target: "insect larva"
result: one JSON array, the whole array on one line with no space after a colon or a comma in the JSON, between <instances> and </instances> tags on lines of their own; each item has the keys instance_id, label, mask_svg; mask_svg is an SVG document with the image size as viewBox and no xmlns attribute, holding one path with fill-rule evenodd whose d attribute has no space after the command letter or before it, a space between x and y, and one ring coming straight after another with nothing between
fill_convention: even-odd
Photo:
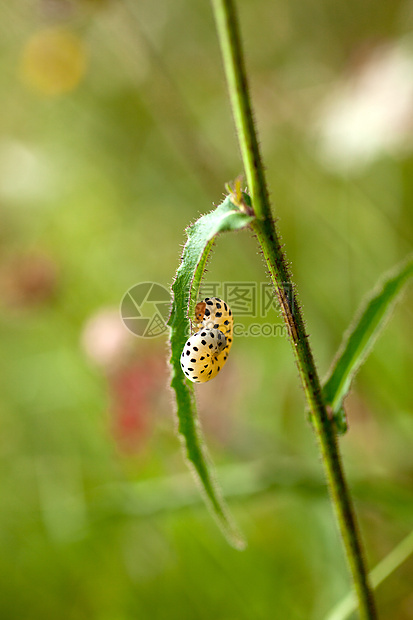
<instances>
[{"instance_id":1,"label":"insect larva","mask_svg":"<svg viewBox=\"0 0 413 620\"><path fill-rule=\"evenodd\" d=\"M197 304L195 310L195 319L199 330L189 338L184 347L181 357L181 366L184 373L193 383L204 383L215 377L226 363L233 339L233 318L231 310L226 302L218 298L207 298Z\"/></svg>"}]
</instances>

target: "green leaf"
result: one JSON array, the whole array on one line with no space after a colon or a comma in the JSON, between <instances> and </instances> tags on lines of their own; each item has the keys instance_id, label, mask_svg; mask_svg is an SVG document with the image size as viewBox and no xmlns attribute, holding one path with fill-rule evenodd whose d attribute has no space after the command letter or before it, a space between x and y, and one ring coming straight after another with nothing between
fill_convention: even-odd
<instances>
[{"instance_id":1,"label":"green leaf","mask_svg":"<svg viewBox=\"0 0 413 620\"><path fill-rule=\"evenodd\" d=\"M343 401L350 389L353 378L371 350L379 334L386 322L404 285L413 274L413 257L411 257L381 278L378 284L361 307L348 331L345 335L335 360L324 382L323 391L326 403L331 407L338 431L342 435L347 429L347 424L343 406Z\"/></svg>"},{"instance_id":2,"label":"green leaf","mask_svg":"<svg viewBox=\"0 0 413 620\"><path fill-rule=\"evenodd\" d=\"M410 532L397 546L370 571L369 575L373 588L375 589L405 562L413 553L413 532ZM350 592L337 603L327 616L325 620L346 620L357 608L357 603L353 592Z\"/></svg>"},{"instance_id":3,"label":"green leaf","mask_svg":"<svg viewBox=\"0 0 413 620\"><path fill-rule=\"evenodd\" d=\"M183 374L180 364L181 353L191 331L190 317L194 317L194 311L204 270L215 238L219 233L237 230L247 227L254 219L249 212L248 203L244 212L233 204L228 196L219 206L209 213L203 216L187 229L188 239L184 247L181 261L172 287L173 297L171 314L169 318L172 374L171 387L175 390L178 422L178 431L185 447L187 459L200 485L207 503L230 544L239 549L245 548L245 543L230 516L215 478L212 463L204 443L197 415L194 386Z\"/></svg>"}]
</instances>

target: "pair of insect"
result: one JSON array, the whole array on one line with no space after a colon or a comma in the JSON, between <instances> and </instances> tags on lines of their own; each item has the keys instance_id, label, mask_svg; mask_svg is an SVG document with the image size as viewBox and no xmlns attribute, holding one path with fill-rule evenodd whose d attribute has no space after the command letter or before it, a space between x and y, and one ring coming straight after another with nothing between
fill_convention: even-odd
<instances>
[{"instance_id":1,"label":"pair of insect","mask_svg":"<svg viewBox=\"0 0 413 620\"><path fill-rule=\"evenodd\" d=\"M233 339L233 318L231 310L226 302L218 298L207 298L197 304L195 310L195 320L198 331L191 336L186 343L181 356L181 368L188 379L195 383L204 383L214 378L226 363Z\"/></svg>"}]
</instances>

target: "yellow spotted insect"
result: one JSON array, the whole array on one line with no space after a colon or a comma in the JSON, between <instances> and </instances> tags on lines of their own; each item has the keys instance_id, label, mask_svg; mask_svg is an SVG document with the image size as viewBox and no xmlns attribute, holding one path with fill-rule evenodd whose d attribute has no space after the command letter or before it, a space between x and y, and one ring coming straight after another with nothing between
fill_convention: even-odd
<instances>
[{"instance_id":1,"label":"yellow spotted insect","mask_svg":"<svg viewBox=\"0 0 413 620\"><path fill-rule=\"evenodd\" d=\"M195 310L195 318L198 331L189 338L184 347L181 357L181 368L188 379L195 383L204 383L214 378L220 371L226 363L233 339L233 319L232 312L227 303L218 298L207 298L197 304Z\"/></svg>"}]
</instances>

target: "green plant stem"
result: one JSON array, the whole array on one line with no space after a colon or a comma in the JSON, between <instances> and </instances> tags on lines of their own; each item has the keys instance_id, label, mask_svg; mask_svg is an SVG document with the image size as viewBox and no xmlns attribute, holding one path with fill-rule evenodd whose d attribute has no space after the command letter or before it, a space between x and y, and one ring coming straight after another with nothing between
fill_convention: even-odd
<instances>
[{"instance_id":1,"label":"green plant stem","mask_svg":"<svg viewBox=\"0 0 413 620\"><path fill-rule=\"evenodd\" d=\"M366 620L373 620L377 617L372 593L368 579L361 542L354 511L345 479L335 432L324 403L319 378L305 328L303 317L298 303L272 215L268 190L253 118L243 57L237 14L233 0L211 0L214 12L232 108L249 189L251 194L252 204L257 218L252 226L261 245L289 332L297 365L319 443L333 505L335 509L359 605L360 617Z\"/></svg>"},{"instance_id":2,"label":"green plant stem","mask_svg":"<svg viewBox=\"0 0 413 620\"><path fill-rule=\"evenodd\" d=\"M392 551L371 570L370 575L371 581L375 589L408 559L413 552L413 532L410 532ZM356 602L353 593L350 593L341 600L327 616L325 620L346 620L356 608Z\"/></svg>"}]
</instances>

